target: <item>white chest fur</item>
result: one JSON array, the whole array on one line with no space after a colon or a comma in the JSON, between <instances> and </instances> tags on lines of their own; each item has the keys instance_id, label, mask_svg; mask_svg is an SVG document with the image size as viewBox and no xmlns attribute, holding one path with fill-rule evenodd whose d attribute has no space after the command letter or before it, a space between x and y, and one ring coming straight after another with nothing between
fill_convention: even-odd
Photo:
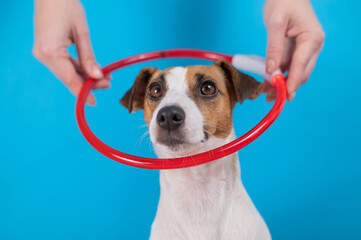
<instances>
[{"instance_id":1,"label":"white chest fur","mask_svg":"<svg viewBox=\"0 0 361 240\"><path fill-rule=\"evenodd\" d=\"M271 238L267 227L245 190L240 179L240 165L238 159L237 152L227 157L199 166L184 169L172 170L164 170L160 172L160 176L161 194L158 206L158 210L152 228L150 240L166 239L168 240L177 239L201 240L204 239L210 240L231 239L269 239ZM218 145L223 144L217 139L208 139L215 142L207 147L210 148L213 144ZM223 143L228 142L234 138L233 132L228 139L221 140ZM159 151L155 147L157 154L161 157L170 157ZM209 149L202 149L204 151Z\"/></svg>"}]
</instances>

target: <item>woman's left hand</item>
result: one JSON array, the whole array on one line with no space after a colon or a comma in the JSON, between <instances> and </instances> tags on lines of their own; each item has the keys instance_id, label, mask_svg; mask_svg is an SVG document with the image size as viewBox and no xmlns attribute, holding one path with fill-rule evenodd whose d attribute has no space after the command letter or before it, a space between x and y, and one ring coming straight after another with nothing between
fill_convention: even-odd
<instances>
[{"instance_id":1,"label":"woman's left hand","mask_svg":"<svg viewBox=\"0 0 361 240\"><path fill-rule=\"evenodd\" d=\"M267 73L271 74L280 67L283 72L288 71L287 83L288 97L288 102L294 98L297 89L308 80L315 66L319 54L323 47L325 35L319 22L314 12L309 0L267 0L264 7L264 19L267 32L266 69ZM276 92L274 88L269 84L264 84L263 92L267 92L267 101L271 101L275 100Z\"/></svg>"}]
</instances>

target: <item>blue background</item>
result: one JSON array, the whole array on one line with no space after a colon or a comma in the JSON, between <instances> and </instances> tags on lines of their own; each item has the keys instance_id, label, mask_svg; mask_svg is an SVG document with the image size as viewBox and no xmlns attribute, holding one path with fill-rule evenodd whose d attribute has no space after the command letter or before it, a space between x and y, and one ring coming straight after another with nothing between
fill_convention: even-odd
<instances>
[{"instance_id":1,"label":"blue background","mask_svg":"<svg viewBox=\"0 0 361 240\"><path fill-rule=\"evenodd\" d=\"M151 224L155 215L159 194L158 171L138 169L122 165L103 156L91 147L82 136L77 127L74 114L75 97L40 63L31 54L33 42L33 1L1 1L0 30L1 57L0 62L0 239L145 239L149 236ZM287 105L279 118L264 135L239 152L242 169L242 180L251 197L267 223L274 239L361 239L361 135L360 64L360 1L333 1L319 0L312 3L326 34L325 45L311 79L297 93L295 100ZM168 48L200 48L232 54L241 53L265 55L266 35L262 15L263 1L139 1L114 1L84 1L90 28L92 42L98 61L103 65L133 54ZM98 102L97 107L87 107L87 118L93 131L109 145L132 154L144 156L154 156L148 141L137 141L146 130L141 113L131 115L117 102L128 88L141 68L150 65L162 68L174 65L186 65L204 62L185 60L164 60L137 65L115 72L111 90L95 92ZM237 134L241 135L263 117L271 106L263 96L252 102L248 101L235 109L234 120Z\"/></svg>"}]
</instances>

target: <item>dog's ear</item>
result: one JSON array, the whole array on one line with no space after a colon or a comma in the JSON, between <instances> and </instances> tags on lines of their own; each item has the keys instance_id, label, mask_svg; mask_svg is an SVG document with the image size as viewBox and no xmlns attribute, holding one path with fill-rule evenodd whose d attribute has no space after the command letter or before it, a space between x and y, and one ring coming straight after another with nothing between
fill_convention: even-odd
<instances>
[{"instance_id":1,"label":"dog's ear","mask_svg":"<svg viewBox=\"0 0 361 240\"><path fill-rule=\"evenodd\" d=\"M252 99L250 100L256 99L259 95L261 91L262 84L256 80L252 77L239 71L230 63L225 59L221 59L214 62L214 65L218 66L223 72L225 77L230 83L231 89L229 89L235 99L234 100L240 103L247 99Z\"/></svg>"},{"instance_id":2,"label":"dog's ear","mask_svg":"<svg viewBox=\"0 0 361 240\"><path fill-rule=\"evenodd\" d=\"M146 92L146 88L149 81L152 76L152 75L159 69L151 67L147 67L143 69L142 69L136 78L132 87L132 88L127 91L120 101L121 105L122 105L128 109L129 113L133 112L134 114L137 110L141 109L144 110L144 99Z\"/></svg>"}]
</instances>

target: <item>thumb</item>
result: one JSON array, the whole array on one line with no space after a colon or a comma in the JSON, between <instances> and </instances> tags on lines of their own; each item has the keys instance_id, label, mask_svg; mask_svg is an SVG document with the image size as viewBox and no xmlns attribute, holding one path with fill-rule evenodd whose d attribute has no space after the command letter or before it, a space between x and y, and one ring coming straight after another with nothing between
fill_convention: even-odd
<instances>
[{"instance_id":1,"label":"thumb","mask_svg":"<svg viewBox=\"0 0 361 240\"><path fill-rule=\"evenodd\" d=\"M281 26L279 24L275 24L270 26L267 30L268 34L267 40L266 61L266 71L268 74L272 74L276 69L280 67L284 50L285 33L285 29Z\"/></svg>"},{"instance_id":2,"label":"thumb","mask_svg":"<svg viewBox=\"0 0 361 240\"><path fill-rule=\"evenodd\" d=\"M79 58L80 64L85 71L86 74L91 77L97 79L104 78L103 73L100 67L97 63L95 59L89 36L89 33L85 33L83 34L79 34L76 39L75 42Z\"/></svg>"}]
</instances>

